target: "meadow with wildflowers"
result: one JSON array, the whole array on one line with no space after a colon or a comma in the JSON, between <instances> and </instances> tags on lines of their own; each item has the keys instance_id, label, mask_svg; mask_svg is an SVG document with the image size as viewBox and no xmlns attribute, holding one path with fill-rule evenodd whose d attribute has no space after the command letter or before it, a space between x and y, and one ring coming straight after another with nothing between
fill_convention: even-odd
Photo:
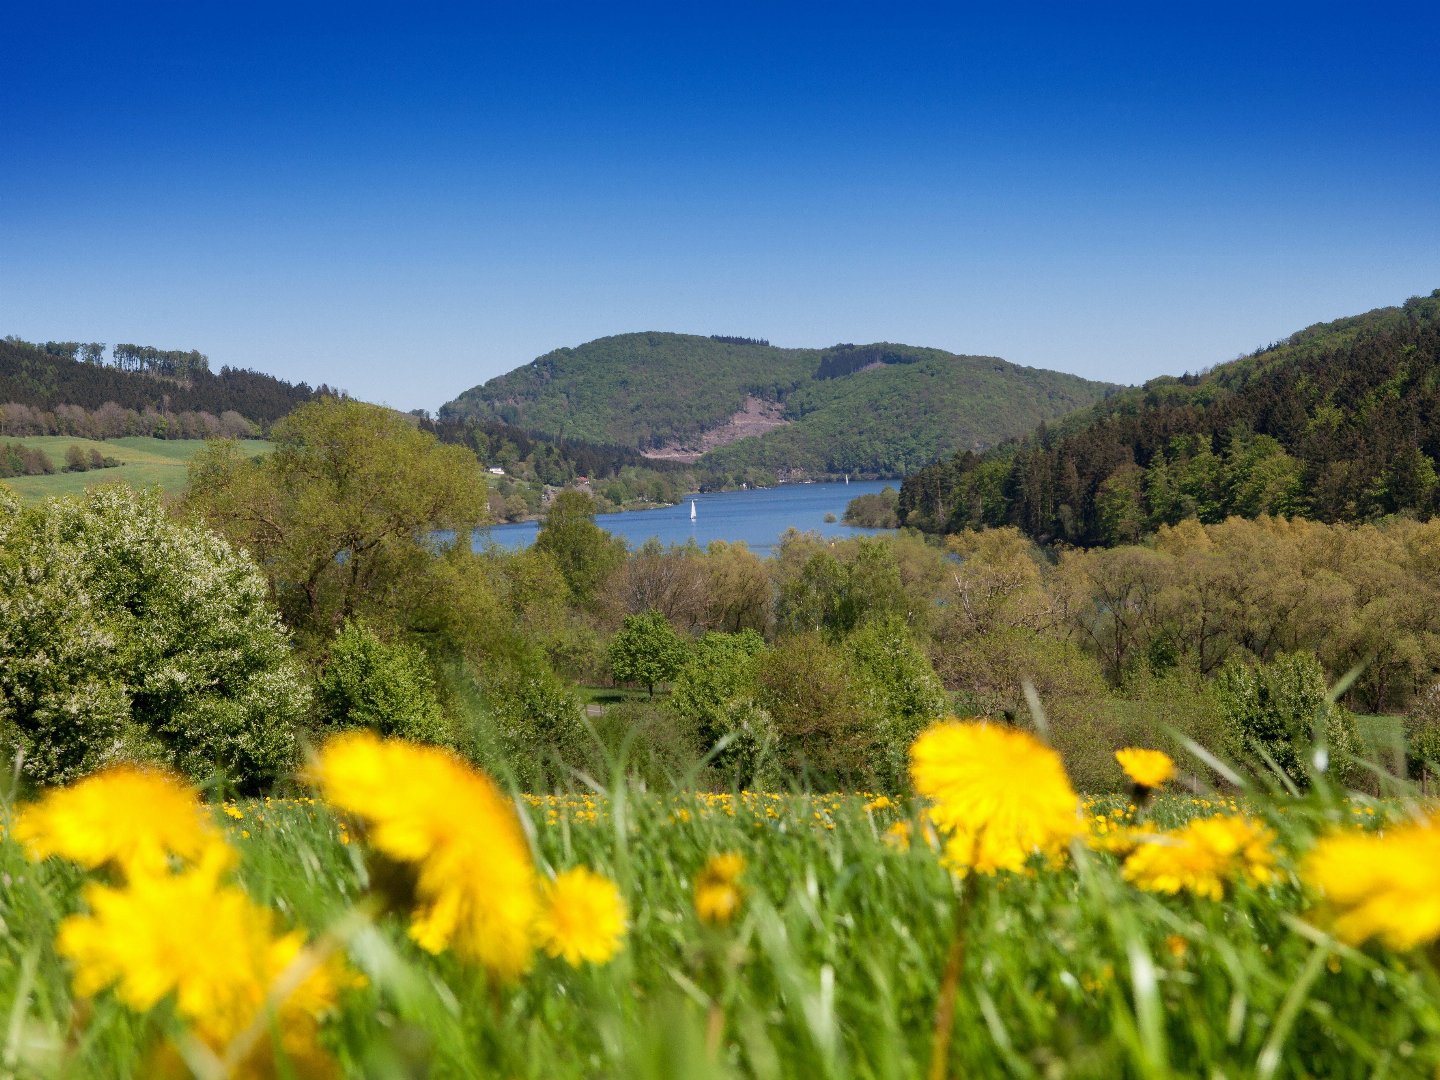
<instances>
[{"instance_id":1,"label":"meadow with wildflowers","mask_svg":"<svg viewBox=\"0 0 1440 1080\"><path fill-rule=\"evenodd\" d=\"M1077 796L1052 750L1025 728L952 720L926 730L911 751L915 793L653 792L625 780L541 796L511 792L446 751L354 733L329 742L309 764L303 796L210 802L163 772L121 766L12 807L0 855L0 1061L9 1075L672 1077L1157 1076L1431 1076L1440 1065L1440 994L1431 945L1440 934L1438 845L1421 802L1352 798L1320 781L1302 798L1171 791L1173 764L1135 756L1129 795Z\"/></svg>"}]
</instances>

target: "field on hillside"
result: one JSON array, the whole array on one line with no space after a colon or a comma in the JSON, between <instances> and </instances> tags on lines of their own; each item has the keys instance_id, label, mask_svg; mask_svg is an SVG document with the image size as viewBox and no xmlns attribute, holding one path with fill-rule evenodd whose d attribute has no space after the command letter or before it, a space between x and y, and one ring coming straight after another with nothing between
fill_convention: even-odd
<instances>
[{"instance_id":1,"label":"field on hillside","mask_svg":"<svg viewBox=\"0 0 1440 1080\"><path fill-rule=\"evenodd\" d=\"M116 458L125 463L116 467L75 473L58 471L54 474L10 478L4 481L27 502L47 497L76 494L95 484L122 481L138 488L158 486L168 494L179 494L186 484L186 465L205 445L204 440L165 440L148 437L130 437L101 441L63 436L27 436L23 437L0 437L0 443L15 443L44 450L59 470L64 467L67 448L76 444L87 454L93 449L104 457ZM266 440L243 440L240 445L252 454L268 453L273 445Z\"/></svg>"},{"instance_id":2,"label":"field on hillside","mask_svg":"<svg viewBox=\"0 0 1440 1080\"><path fill-rule=\"evenodd\" d=\"M963 949L947 1075L1042 1077L1205 1076L1431 1076L1440 1062L1440 986L1428 956L1341 945L1300 873L1319 833L1338 828L1368 832L1413 810L1401 802L1349 802L1320 794L1282 806L1217 797L1162 796L1146 811L1121 798L1083 801L1089 838L1049 865L963 880L948 872L920 805L886 796L772 793L654 795L617 783L608 793L516 797L525 841L543 878L583 865L615 881L628 909L628 929L613 960L576 966L541 950L518 980L495 981L448 949L431 956L406 935L404 916L383 914L418 887L374 852L386 814L399 814L412 840L425 834L426 795L402 774L362 812L342 818L311 797L230 802L208 811L240 858L235 880L286 928L297 927L318 943L281 977L309 978L321 967L330 974L317 1049L274 1020L297 1076L332 1060L345 1075L670 1078L771 1077L910 1078L928 1073L938 998L960 926ZM54 858L36 866L13 841L0 842L0 1009L5 1067L27 1075L143 1076L177 1052L202 1076L209 1060L166 1001L149 1010L122 1005L135 986L76 997L71 978L108 949L116 971L149 964L154 941L138 907L125 909L133 933L66 946L90 961L63 960L53 945L63 917L106 900L77 868ZM1199 819L1251 821L1253 841L1207 893L1198 875L1173 895L1137 887L1121 860L1153 832ZM469 818L442 825L445 835L478 829L488 859L505 843L494 822ZM713 917L728 881L733 887L734 917ZM572 913L580 923L604 921L581 901ZM706 860L733 853L728 879ZM265 1048L271 1037L263 1022L251 1031ZM496 920L508 898L489 896ZM203 925L204 914L173 915Z\"/></svg>"}]
</instances>

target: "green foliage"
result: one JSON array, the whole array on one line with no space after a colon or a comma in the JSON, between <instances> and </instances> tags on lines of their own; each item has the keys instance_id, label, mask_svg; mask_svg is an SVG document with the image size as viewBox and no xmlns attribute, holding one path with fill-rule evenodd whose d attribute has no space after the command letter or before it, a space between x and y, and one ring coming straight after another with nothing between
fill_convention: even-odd
<instances>
[{"instance_id":1,"label":"green foliage","mask_svg":"<svg viewBox=\"0 0 1440 1080\"><path fill-rule=\"evenodd\" d=\"M1440 683L1434 683L1415 699L1404 723L1407 772L1410 778L1421 782L1428 791L1440 765Z\"/></svg>"},{"instance_id":2,"label":"green foliage","mask_svg":"<svg viewBox=\"0 0 1440 1080\"><path fill-rule=\"evenodd\" d=\"M965 356L902 345L840 346L827 350L774 348L756 343L647 332L602 338L571 349L561 349L465 393L440 409L443 419L492 418L548 434L647 449L670 444L693 445L702 434L721 427L752 398L782 407L788 425L708 451L698 464L717 484L774 473L901 475L962 447L988 446L1023 433L1040 421L1095 401L1107 387L1068 375L1018 367L994 358Z\"/></svg>"},{"instance_id":3,"label":"green foliage","mask_svg":"<svg viewBox=\"0 0 1440 1080\"><path fill-rule=\"evenodd\" d=\"M215 442L191 462L187 509L235 542L249 548L266 571L283 615L310 649L322 645L351 616L362 615L378 625L392 624L399 616L395 599L436 574L434 533L455 529L454 546L468 546L468 530L485 520L487 492L474 456L459 446L443 446L404 417L388 409L347 400L325 399L301 407L274 427L275 452L262 460L245 456L233 442Z\"/></svg>"},{"instance_id":4,"label":"green foliage","mask_svg":"<svg viewBox=\"0 0 1440 1080\"><path fill-rule=\"evenodd\" d=\"M347 621L330 644L329 655L317 676L315 688L317 721L328 729L369 728L382 735L426 743L451 744L454 738L445 723L428 664L422 652L411 645L386 643L360 621Z\"/></svg>"},{"instance_id":5,"label":"green foliage","mask_svg":"<svg viewBox=\"0 0 1440 1080\"><path fill-rule=\"evenodd\" d=\"M576 603L585 606L592 604L603 582L616 569L624 563L626 551L624 541L608 533L594 523L595 507L592 498L580 492L566 491L557 495L550 505L544 522L537 534L534 547L553 558Z\"/></svg>"},{"instance_id":6,"label":"green foliage","mask_svg":"<svg viewBox=\"0 0 1440 1080\"><path fill-rule=\"evenodd\" d=\"M813 632L783 635L768 652L759 655L756 668L757 704L772 720L775 743L774 750L782 777L806 777L818 786L857 786L874 782L879 773L875 754L880 737L866 711L867 702L845 651Z\"/></svg>"},{"instance_id":7,"label":"green foliage","mask_svg":"<svg viewBox=\"0 0 1440 1080\"><path fill-rule=\"evenodd\" d=\"M218 771L242 790L259 791L285 774L295 762L297 726L309 697L290 655L287 637L269 604L263 578L251 560L208 531L170 522L156 497L108 486L76 499L56 500L19 511L8 495L0 528L0 725L11 752L20 751L24 775L44 784L68 781L117 760L157 761L202 782Z\"/></svg>"},{"instance_id":8,"label":"green foliage","mask_svg":"<svg viewBox=\"0 0 1440 1080\"><path fill-rule=\"evenodd\" d=\"M895 547L885 538L859 537L837 549L812 534L800 534L791 529L782 540L772 571L777 581L776 618L781 628L797 632L818 631L835 640L845 636L865 618L905 612L908 603Z\"/></svg>"},{"instance_id":9,"label":"green foliage","mask_svg":"<svg viewBox=\"0 0 1440 1080\"><path fill-rule=\"evenodd\" d=\"M892 487L887 485L881 492L859 496L848 503L844 513L844 523L851 525L874 528L897 528L899 524L897 513L898 499L898 491Z\"/></svg>"},{"instance_id":10,"label":"green foliage","mask_svg":"<svg viewBox=\"0 0 1440 1080\"><path fill-rule=\"evenodd\" d=\"M608 651L613 676L617 682L635 682L646 686L653 698L655 684L670 680L685 662L688 652L686 644L662 613L653 610L644 614L626 615L622 626L610 643Z\"/></svg>"},{"instance_id":11,"label":"green foliage","mask_svg":"<svg viewBox=\"0 0 1440 1080\"><path fill-rule=\"evenodd\" d=\"M709 632L701 637L675 678L669 703L674 712L691 723L706 749L724 744L714 760L717 771L740 787L759 787L774 779L772 747L775 738L771 718L757 702L756 671L766 648L763 638L751 629L737 633Z\"/></svg>"},{"instance_id":12,"label":"green foliage","mask_svg":"<svg viewBox=\"0 0 1440 1080\"><path fill-rule=\"evenodd\" d=\"M1313 770L1328 771L1338 784L1346 781L1359 748L1353 720L1346 711L1329 701L1324 671L1311 653L1283 653L1270 663L1254 667L1237 661L1226 665L1215 681L1216 690L1226 725L1230 752L1262 776L1277 768L1298 790L1308 788Z\"/></svg>"},{"instance_id":13,"label":"green foliage","mask_svg":"<svg viewBox=\"0 0 1440 1080\"><path fill-rule=\"evenodd\" d=\"M543 791L570 785L576 771L586 771L596 767L596 745L573 694L546 664L533 657L528 657L492 666L479 673L481 723L487 730L476 733L481 747L490 746L499 754L498 768L526 790Z\"/></svg>"},{"instance_id":14,"label":"green foliage","mask_svg":"<svg viewBox=\"0 0 1440 1080\"><path fill-rule=\"evenodd\" d=\"M186 438L253 436L255 426L267 427L300 404L331 393L329 388L290 383L247 369L224 367L218 374L211 372L200 353L158 350L147 346L115 345L115 365L103 364L103 343L46 343L38 346L10 336L0 341L0 411L9 434L64 435L103 439L129 435ZM76 351L91 355L88 360L77 359Z\"/></svg>"},{"instance_id":15,"label":"green foliage","mask_svg":"<svg viewBox=\"0 0 1440 1080\"><path fill-rule=\"evenodd\" d=\"M868 619L844 642L880 756L876 770L884 789L903 790L908 778L908 748L923 728L949 712L946 693L923 649L917 644L904 620L893 613Z\"/></svg>"},{"instance_id":16,"label":"green foliage","mask_svg":"<svg viewBox=\"0 0 1440 1080\"><path fill-rule=\"evenodd\" d=\"M612 705L592 722L599 750L604 756L606 765L621 765L627 777L653 791L683 790L698 782L703 783L710 778L701 769L705 749L692 724L661 704L647 701L627 701ZM601 776L612 775L608 768Z\"/></svg>"},{"instance_id":17,"label":"green foliage","mask_svg":"<svg viewBox=\"0 0 1440 1080\"><path fill-rule=\"evenodd\" d=\"M1132 542L1161 525L1192 519L1215 524L1229 516L1298 515L1325 521L1367 521L1395 513L1427 518L1437 510L1436 462L1440 449L1440 290L1402 305L1312 327L1258 352L1196 376L1164 377L1118 394L1061 422L1057 431L1042 426L1018 444L999 448L983 458L963 448L955 457L915 471L901 487L900 521L939 533L986 525L1014 524L1039 541L1089 546Z\"/></svg>"}]
</instances>

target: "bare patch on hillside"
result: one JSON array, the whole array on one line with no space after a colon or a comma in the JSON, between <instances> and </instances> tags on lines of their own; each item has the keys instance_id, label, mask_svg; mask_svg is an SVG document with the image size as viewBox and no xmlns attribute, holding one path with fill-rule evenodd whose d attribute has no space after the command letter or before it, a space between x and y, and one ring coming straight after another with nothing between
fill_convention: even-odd
<instances>
[{"instance_id":1,"label":"bare patch on hillside","mask_svg":"<svg viewBox=\"0 0 1440 1080\"><path fill-rule=\"evenodd\" d=\"M655 449L642 451L643 457L693 463L709 450L750 437L762 435L776 428L786 426L792 422L783 418L784 406L776 402L765 401L750 394L741 409L733 414L723 425L708 430L688 440L678 440Z\"/></svg>"}]
</instances>

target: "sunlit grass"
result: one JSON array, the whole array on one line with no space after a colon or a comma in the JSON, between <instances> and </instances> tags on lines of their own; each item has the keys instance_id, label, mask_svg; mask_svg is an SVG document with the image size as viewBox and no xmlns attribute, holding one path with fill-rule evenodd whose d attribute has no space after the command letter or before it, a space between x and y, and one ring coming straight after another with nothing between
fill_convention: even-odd
<instances>
[{"instance_id":1,"label":"sunlit grass","mask_svg":"<svg viewBox=\"0 0 1440 1080\"><path fill-rule=\"evenodd\" d=\"M344 923L370 884L363 843L322 804L306 798L226 802L214 812L240 853L239 880L284 923L318 930L344 925L345 951L370 983L347 994L344 1015L325 1035L345 1071L357 1074L497 1075L518 1077L681 1076L911 1077L923 1074L956 887L929 844L917 807L893 795L750 792L660 795L617 784L610 791L515 797L542 871L587 865L618 880L632 914L626 948L607 967L574 969L543 956L520 984L498 992L472 967L418 950L394 916ZM954 1076L1317 1075L1430 1075L1440 1062L1440 987L1427 958L1344 948L1307 920L1311 903L1295 877L1296 860L1322 829L1342 822L1368 825L1411 812L1406 803L1313 799L1276 807L1217 796L1162 796L1144 809L1118 796L1084 801L1091 819L1170 828L1197 816L1246 810L1262 817L1279 835L1281 878L1264 889L1237 884L1223 902L1140 893L1120 880L1116 856L1077 849L1067 865L980 880L952 1050ZM6 1069L41 1075L144 1075L164 1017L136 1018L105 996L89 1011L71 999L66 965L52 951L55 925L80 904L81 874L60 863L28 864L14 843L0 843L0 1017L7 1017L0 1057ZM745 857L743 907L730 927L703 926L692 909L692 880L711 854L729 851ZM718 1007L724 1035L713 1058L707 1051L706 1025ZM909 845L894 842L897 822L908 826Z\"/></svg>"}]
</instances>

